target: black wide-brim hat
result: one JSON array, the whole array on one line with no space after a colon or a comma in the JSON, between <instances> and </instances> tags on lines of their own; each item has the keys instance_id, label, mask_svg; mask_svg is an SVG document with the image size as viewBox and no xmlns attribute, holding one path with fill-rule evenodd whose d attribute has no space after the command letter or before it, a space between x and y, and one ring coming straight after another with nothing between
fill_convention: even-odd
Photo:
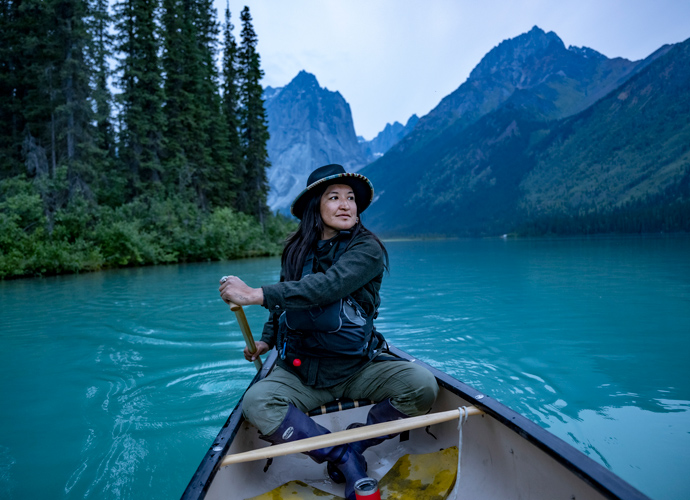
<instances>
[{"instance_id":1,"label":"black wide-brim hat","mask_svg":"<svg viewBox=\"0 0 690 500\"><path fill-rule=\"evenodd\" d=\"M346 172L344 168L338 164L330 164L321 167L313 171L308 178L307 183L307 187L296 197L291 206L291 213L299 219L302 219L303 214L309 200L313 194L315 189L322 185L324 187L330 184L345 184L353 188L358 214L360 214L366 210L373 200L374 192L373 186L369 179L360 174Z\"/></svg>"}]
</instances>

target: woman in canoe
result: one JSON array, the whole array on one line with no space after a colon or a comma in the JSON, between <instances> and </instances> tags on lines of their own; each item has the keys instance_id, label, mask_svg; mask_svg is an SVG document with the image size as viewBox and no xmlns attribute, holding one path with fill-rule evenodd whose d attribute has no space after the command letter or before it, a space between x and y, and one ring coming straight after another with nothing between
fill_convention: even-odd
<instances>
[{"instance_id":1,"label":"woman in canoe","mask_svg":"<svg viewBox=\"0 0 690 500\"><path fill-rule=\"evenodd\" d=\"M378 402L368 412L367 425L424 414L431 408L438 391L436 380L428 370L407 361L393 360L380 353L386 342L372 325L380 303L379 293L384 271L388 265L388 255L381 241L361 223L360 216L372 202L374 190L371 182L360 174L346 173L342 166L332 164L317 169L309 176L306 187L293 202L291 211L300 221L297 231L288 238L282 256L281 278L279 283L253 288L234 275L221 279L220 294L224 301L242 305L261 305L271 311L255 353L244 352L245 358L252 361L275 346L280 354L275 370L247 391L243 401L243 412L246 419L257 427L266 441L277 444L329 433L304 413L337 398L368 399ZM306 453L319 463L327 461L329 475L337 482L346 482L346 498L354 498L354 482L366 475L366 463L362 454L364 450L385 440L392 435L311 451Z\"/></svg>"}]
</instances>

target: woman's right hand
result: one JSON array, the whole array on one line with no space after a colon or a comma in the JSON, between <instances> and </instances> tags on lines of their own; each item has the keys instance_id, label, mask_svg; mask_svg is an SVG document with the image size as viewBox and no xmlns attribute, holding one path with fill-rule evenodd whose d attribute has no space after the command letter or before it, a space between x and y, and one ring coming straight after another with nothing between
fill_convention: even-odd
<instances>
[{"instance_id":1,"label":"woman's right hand","mask_svg":"<svg viewBox=\"0 0 690 500\"><path fill-rule=\"evenodd\" d=\"M247 361L254 361L259 358L260 355L264 354L270 350L268 344L262 341L256 341L256 350L253 354L249 352L249 348L245 346L244 352L244 356Z\"/></svg>"},{"instance_id":2,"label":"woman's right hand","mask_svg":"<svg viewBox=\"0 0 690 500\"><path fill-rule=\"evenodd\" d=\"M225 276L220 280L219 291L222 299L229 304L234 304L242 306L251 305L263 305L263 288L254 288L250 287L239 278L235 276Z\"/></svg>"}]
</instances>

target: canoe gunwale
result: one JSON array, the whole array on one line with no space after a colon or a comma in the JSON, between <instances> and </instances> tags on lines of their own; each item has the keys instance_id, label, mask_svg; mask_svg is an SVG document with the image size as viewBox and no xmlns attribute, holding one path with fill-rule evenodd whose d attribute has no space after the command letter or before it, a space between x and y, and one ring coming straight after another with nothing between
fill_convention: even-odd
<instances>
[{"instance_id":1,"label":"canoe gunwale","mask_svg":"<svg viewBox=\"0 0 690 500\"><path fill-rule=\"evenodd\" d=\"M400 349L390 346L391 353L402 358L412 360L428 369L434 374L440 386L449 391L458 395L484 411L488 415L495 419L552 457L573 473L589 484L603 495L613 500L652 500L647 496L603 466L547 430L489 396L437 369L417 359Z\"/></svg>"},{"instance_id":2,"label":"canoe gunwale","mask_svg":"<svg viewBox=\"0 0 690 500\"><path fill-rule=\"evenodd\" d=\"M181 498L185 500L198 499L203 499L219 468L219 464L228 451L244 419L242 411L243 394L219 433L214 440L189 483ZM267 376L275 364L277 357L277 350L272 350L259 372L255 375L248 388ZM219 447L223 448L219 451L213 451Z\"/></svg>"},{"instance_id":3,"label":"canoe gunwale","mask_svg":"<svg viewBox=\"0 0 690 500\"><path fill-rule=\"evenodd\" d=\"M487 395L397 348L390 346L390 354L420 364L429 370L436 378L440 386L476 406L493 418L550 456L582 480L590 485L604 496L613 500L651 500L650 498L583 453L542 427ZM207 452L181 498L187 500L204 498L219 468L220 463L228 451L244 419L242 412L243 395ZM272 350L265 362L261 371L256 374L249 387L265 377L273 367L277 358L277 350ZM219 451L213 451L219 447L223 448Z\"/></svg>"}]
</instances>

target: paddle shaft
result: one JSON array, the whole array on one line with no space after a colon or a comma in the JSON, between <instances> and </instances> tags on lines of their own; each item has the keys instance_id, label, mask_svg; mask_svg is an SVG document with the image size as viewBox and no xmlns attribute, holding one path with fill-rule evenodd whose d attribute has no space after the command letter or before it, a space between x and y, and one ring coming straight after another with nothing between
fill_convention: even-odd
<instances>
[{"instance_id":1,"label":"paddle shaft","mask_svg":"<svg viewBox=\"0 0 690 500\"><path fill-rule=\"evenodd\" d=\"M460 409L447 411L365 426L327 434L240 453L225 456L221 462L221 467L233 464L270 458L309 451L321 448L334 446L387 435L450 421L461 417L462 413ZM473 406L464 408L468 416L482 414L485 412Z\"/></svg>"},{"instance_id":2,"label":"paddle shaft","mask_svg":"<svg viewBox=\"0 0 690 500\"><path fill-rule=\"evenodd\" d=\"M230 309L234 312L249 352L252 354L257 351L256 345L252 333L242 306L233 303L229 303ZM259 356L254 362L257 371L260 371L262 367L262 362Z\"/></svg>"}]
</instances>

